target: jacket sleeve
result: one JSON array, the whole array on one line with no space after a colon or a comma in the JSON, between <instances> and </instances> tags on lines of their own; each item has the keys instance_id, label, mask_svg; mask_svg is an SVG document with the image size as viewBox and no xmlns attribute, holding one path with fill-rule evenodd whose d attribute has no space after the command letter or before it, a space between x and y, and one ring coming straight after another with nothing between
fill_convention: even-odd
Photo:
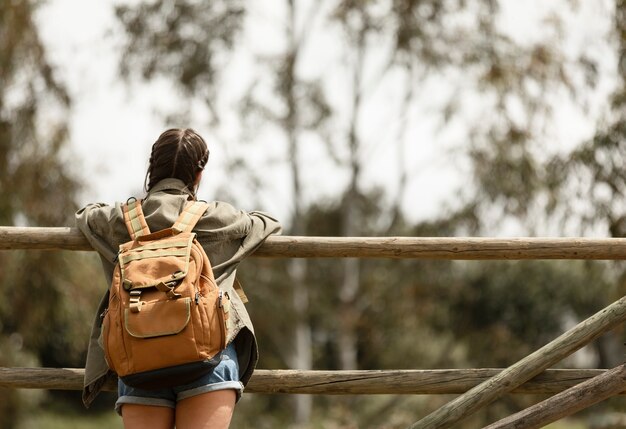
<instances>
[{"instance_id":1,"label":"jacket sleeve","mask_svg":"<svg viewBox=\"0 0 626 429\"><path fill-rule=\"evenodd\" d=\"M245 233L239 242L239 245L236 251L223 267L217 267L224 271L217 280L219 285L220 280L229 276L235 271L240 263L254 252L271 234L281 234L281 225L277 220L263 212L254 211L245 214L246 220L246 228Z\"/></svg>"},{"instance_id":2,"label":"jacket sleeve","mask_svg":"<svg viewBox=\"0 0 626 429\"><path fill-rule=\"evenodd\" d=\"M253 253L271 234L279 234L282 232L282 228L279 222L274 218L263 212L254 211L248 213L249 221L249 225L248 230L243 241L242 246L248 254Z\"/></svg>"},{"instance_id":3,"label":"jacket sleeve","mask_svg":"<svg viewBox=\"0 0 626 429\"><path fill-rule=\"evenodd\" d=\"M101 257L112 265L117 254L117 247L121 237L128 235L125 229L123 222L120 222L121 210L118 204L111 206L101 203L89 204L77 212L75 216L76 226L85 236L90 244L101 256Z\"/></svg>"},{"instance_id":4,"label":"jacket sleeve","mask_svg":"<svg viewBox=\"0 0 626 429\"><path fill-rule=\"evenodd\" d=\"M216 203L216 205L210 208L197 226L198 237L211 261L216 278L219 284L220 280L230 275L237 267L240 262L254 252L265 240L271 234L281 233L281 226L277 220L266 214L258 211L248 212L238 210L226 203Z\"/></svg>"}]
</instances>

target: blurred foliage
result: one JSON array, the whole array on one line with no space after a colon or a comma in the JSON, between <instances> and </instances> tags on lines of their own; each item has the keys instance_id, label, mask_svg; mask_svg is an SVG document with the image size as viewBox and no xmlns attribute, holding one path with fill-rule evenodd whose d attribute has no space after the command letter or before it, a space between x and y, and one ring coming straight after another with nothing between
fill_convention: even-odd
<instances>
[{"instance_id":1,"label":"blurred foliage","mask_svg":"<svg viewBox=\"0 0 626 429\"><path fill-rule=\"evenodd\" d=\"M395 0L386 2L337 0L328 8L312 8L302 28L295 28L295 16L287 17L285 50L259 62L252 85L244 91L237 110L249 138L265 123L282 131L288 141L286 154L298 200L302 177L298 177L304 137L317 136L335 163L351 170L349 184L338 184L337 196L325 201L293 201L296 215L287 226L307 235L336 236L345 233L346 217L357 219L360 236L448 236L494 234L507 219L518 221L529 235L551 220L574 225L582 232L600 230L618 238L626 232L624 205L626 186L626 3L615 0L611 44L618 56L617 82L606 117L598 124L596 135L564 155L551 145L544 129L554 116L555 97L582 104L599 79L597 60L584 56L569 58L562 43L563 22L557 15L547 22L552 36L524 45L512 39L497 24L500 2L492 0ZM311 304L304 314L293 307L294 290L287 260L253 259L244 263L241 273L259 340L262 368L289 367L292 344L284 340L298 319L310 326L314 369L341 368L339 337L347 313L355 336L359 369L507 366L547 342L567 328L626 293L624 264L587 261L455 262L365 259L358 266L359 289L354 299L341 303L338 291L347 270L340 260L309 259L305 279ZM48 60L33 17L39 2L22 0L0 3L0 223L4 225L71 226L80 184L72 155L66 149L70 96ZM452 209L430 221L410 223L385 189L365 188L359 179L367 159L362 146L370 136L359 134L359 111L378 82L393 72L407 78L402 110L406 112L422 84L432 76L462 76L440 112L445 125L462 119L464 98L477 97L486 103L469 123L465 149L471 172ZM0 366L82 366L92 314L105 287L95 255L74 252L0 251L0 294ZM162 0L117 5L115 14L128 39L122 51L120 74L129 80L165 80L178 88L186 100L202 102L211 113L208 123L219 124L220 73L240 40L248 9L246 2L220 1L208 2ZM317 396L310 427L339 428L370 427L404 427L450 398L379 396L337 398ZM304 76L298 62L306 50L306 36L318 18L323 25L341 28L341 45L352 73L351 115L331 103L327 85L318 77ZM23 419L25 412L65 395L0 389L0 427L51 427L67 425L46 414ZM294 420L283 395L245 395L234 418L233 427L288 427ZM623 359L623 327L589 346L585 366L611 366ZM507 397L465 422L475 428L531 404L537 397ZM373 89L364 83L362 66L385 39L392 42ZM397 170L401 189L411 173ZM595 407L596 412L619 407L617 402ZM290 1L284 7L293 12L300 2ZM252 171L250 183L263 186ZM88 427L76 418L75 427Z\"/></svg>"},{"instance_id":2,"label":"blurred foliage","mask_svg":"<svg viewBox=\"0 0 626 429\"><path fill-rule=\"evenodd\" d=\"M463 264L459 274L461 280L451 284L444 302L449 308L449 318L441 328L446 332L452 325L458 339L467 345L467 361L472 366L500 367L507 366L529 354L558 336L569 323L587 318L607 305L613 296L614 283L607 273L606 265L595 262L582 262L521 261L517 262L495 262Z\"/></svg>"},{"instance_id":3,"label":"blurred foliage","mask_svg":"<svg viewBox=\"0 0 626 429\"><path fill-rule=\"evenodd\" d=\"M142 79L155 79L162 77L175 84L185 95L200 98L211 111L214 123L220 120L219 111L215 109L216 87L220 70L224 62L223 54L232 50L243 21L245 10L243 1L224 0L205 2L185 0L167 0L165 1L142 1L137 4L116 6L116 15L127 34L127 43L121 59L121 75L131 79L137 72Z\"/></svg>"},{"instance_id":4,"label":"blurred foliage","mask_svg":"<svg viewBox=\"0 0 626 429\"><path fill-rule=\"evenodd\" d=\"M101 414L96 416L92 413L86 415L75 408L69 406L65 403L57 403L52 403L33 411L20 422L16 429L92 429L105 428L110 429L123 428L122 420L114 413Z\"/></svg>"},{"instance_id":5,"label":"blurred foliage","mask_svg":"<svg viewBox=\"0 0 626 429\"><path fill-rule=\"evenodd\" d=\"M250 87L240 102L244 138L253 138L266 123L278 128L287 142L284 158L292 175L294 215L287 227L305 235L393 235L438 236L493 234L507 219L514 219L530 234L551 218L579 226L580 231L599 226L615 236L622 235L624 141L620 105L614 103L614 116L595 138L565 156L546 139L546 124L551 123L557 99L583 104L598 81L598 64L589 56L572 57L563 50L563 21L556 15L546 22L550 35L527 44L514 41L498 23L499 2L490 0L451 1L403 0L387 2L338 1L310 10L301 2L285 2L285 49L270 58L260 58ZM348 267L340 261L311 259L306 264L309 311L293 307L295 288L288 261L249 260L242 272L251 300L250 308L259 337L263 367L278 368L289 365L292 345L284 338L297 321L309 321L315 368L339 368L342 327L356 331L359 368L370 368L507 365L550 340L573 322L589 315L622 294L621 265L592 262L506 262L466 263L415 261L364 261L356 267L360 281L356 296L344 302L340 292ZM384 191L362 189L359 176L366 164L362 148L368 137L359 133L359 115L367 97L392 70L403 72L409 81L403 103L405 113L421 84L432 76L461 76L440 114L447 125L464 116L463 99L481 98L483 109L468 126L466 150L472 173L452 210L433 221L411 225L403 219L398 197L394 206ZM203 30L211 20L211 14L185 15L184 6L174 12L170 2L145 3L122 10L140 20L120 19L129 35L122 66L145 72L145 65L164 58L186 68L187 54L163 45L145 45L160 38L162 22L194 20ZM299 65L315 20L340 27L351 89L346 89L351 111L342 117L341 107L331 104L324 82L301 71ZM332 160L349 172L350 180L333 201L306 203L300 200L303 136L316 135ZM382 427L368 412L356 417L349 409L366 410L367 398L332 401L319 398L318 409L331 416L324 424ZM246 404L254 414L271 414L268 425L283 426L290 422L277 397L257 396ZM363 72L370 55L390 38L387 60L369 88ZM610 342L595 342L595 364L608 365L619 359L619 331ZM477 425L509 412L529 400L506 400L470 423ZM218 70L205 61L206 89L219 97ZM164 77L182 87L186 96L192 96L187 82L176 69L164 69ZM617 52L623 52L623 13L620 0L616 5ZM416 409L424 411L442 401L418 398ZM212 47L213 31L202 31L196 37ZM373 408L393 409L394 401L382 401ZM398 171L401 193L409 172ZM262 180L251 171L252 183L259 187ZM231 36L243 28L233 25ZM236 165L246 167L246 160L237 160ZM294 17L305 17L300 27ZM581 200L587 212L578 212ZM241 16L239 11L223 21Z\"/></svg>"},{"instance_id":6,"label":"blurred foliage","mask_svg":"<svg viewBox=\"0 0 626 429\"><path fill-rule=\"evenodd\" d=\"M0 194L0 224L24 226L71 226L76 208L75 196L80 188L73 156L65 149L68 135L67 119L70 103L68 93L49 62L34 19L39 1L0 1ZM0 294L4 297L0 302L0 366L64 366L79 367L83 365L89 322L103 288L98 289L92 280L101 276L92 256L76 252L4 251L0 253ZM21 416L39 403L46 396L41 392L0 389L0 427L14 428Z\"/></svg>"},{"instance_id":7,"label":"blurred foliage","mask_svg":"<svg viewBox=\"0 0 626 429\"><path fill-rule=\"evenodd\" d=\"M561 334L565 329L596 312L623 294L617 287L616 270L608 263L593 261L501 261L485 262L386 260L364 260L361 266L362 285L356 302L359 369L505 367L524 357ZM250 302L249 306L259 339L262 368L284 368L287 364L284 336L295 316L288 305L291 287L285 272L286 260L253 259L245 262L240 271ZM311 418L324 427L403 427L441 405L446 397L344 397L340 400L320 396L316 398L317 407ZM314 369L337 369L341 367L337 347L340 317L336 289L342 278L341 260L310 258L307 280L312 304L308 318L313 333ZM250 422L258 414L270 415L268 426L286 426L291 420L283 411L286 398L256 395L243 404L239 422ZM314 236L336 236L342 209L340 202L312 206L307 212L307 231ZM510 396L467 421L463 427L477 427L506 416L541 399L528 396ZM610 344L596 340L589 348L591 357L582 364L591 367L607 367L619 364L623 350L610 349ZM450 235L449 226L442 223L396 226L391 235L425 236ZM365 235L374 235L383 208L381 195L369 194L362 202L367 205L365 223L371 222L372 229L364 228ZM390 415L400 423L390 424L387 420ZM613 334L622 337L624 331L620 328Z\"/></svg>"},{"instance_id":8,"label":"blurred foliage","mask_svg":"<svg viewBox=\"0 0 626 429\"><path fill-rule=\"evenodd\" d=\"M617 84L610 101L610 114L600 125L594 137L573 151L570 156L555 159L552 166L552 171L569 171L574 178L578 180L577 197L591 202L591 209L587 209L580 215L583 225L593 225L599 218L604 220L610 234L615 237L626 237L626 217L624 203L626 192L626 125L626 1L616 0L614 21L615 41L617 56ZM565 195L570 189L564 186L565 191L561 197L567 204L568 200ZM559 178L561 182L565 182L567 178L561 173ZM576 209L570 208L570 213Z\"/></svg>"}]
</instances>

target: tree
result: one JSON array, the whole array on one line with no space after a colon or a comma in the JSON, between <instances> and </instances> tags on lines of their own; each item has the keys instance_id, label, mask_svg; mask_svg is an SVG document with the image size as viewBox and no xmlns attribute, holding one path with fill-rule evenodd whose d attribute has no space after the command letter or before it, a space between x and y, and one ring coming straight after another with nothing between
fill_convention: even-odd
<instances>
[{"instance_id":1,"label":"tree","mask_svg":"<svg viewBox=\"0 0 626 429\"><path fill-rule=\"evenodd\" d=\"M572 205L566 214L578 214L583 225L590 226L600 223L612 237L622 237L626 235L626 217L623 202L626 192L626 170L623 166L626 162L626 12L626 2L618 0L615 3L613 22L614 26L613 37L616 53L616 70L617 79L607 115L600 123L596 135L576 149L569 156L555 159L553 165L557 171L562 171L561 176L554 181L562 186L562 199L567 201L566 194L575 192L577 199L587 200L589 204L582 213L577 213ZM598 67L593 64L589 64L593 71ZM575 186L568 186L573 181Z\"/></svg>"},{"instance_id":2,"label":"tree","mask_svg":"<svg viewBox=\"0 0 626 429\"><path fill-rule=\"evenodd\" d=\"M298 71L300 58L306 45L311 23L315 18L316 10L312 9L304 12L309 14L303 25L298 25L297 18L303 9L301 3L291 0L284 3L287 11L284 25L285 47L281 53L265 60L265 64L269 70L271 85L280 104L276 109L269 103L264 102L255 91L259 78L254 80L242 103L242 116L249 121L256 117L277 129L286 141L286 157L291 184L290 197L292 207L287 230L289 234L299 236L309 234L305 218L307 209L303 193L302 172L302 137L303 132L318 133L330 112L319 82L303 79ZM313 369L311 314L308 275L308 262L302 258L288 261L286 268L290 286L293 328L292 329L293 341L284 338L284 331L269 330L282 338L281 342L286 351L282 357L289 367L306 370ZM297 395L294 399L294 420L296 424L304 424L310 420L312 407L312 397ZM267 293L272 293L270 284Z\"/></svg>"},{"instance_id":3,"label":"tree","mask_svg":"<svg viewBox=\"0 0 626 429\"><path fill-rule=\"evenodd\" d=\"M68 133L66 118L70 103L68 94L47 58L45 47L40 38L33 18L39 3L26 0L0 3L0 187L0 225L62 226L71 222L71 215L76 209L75 195L80 186L75 176L76 172L68 168L65 149ZM89 303L89 298L75 289L66 275L76 264L76 259L57 253L13 251L0 254L0 264L3 268L0 284L0 289L3 299L0 303L0 364L4 366L42 364L53 365L81 365L87 333L83 327L84 322L93 316L87 312L95 306ZM11 428L17 423L23 404L17 391L1 390L0 398L0 425ZM69 303L85 305L71 309ZM78 274L73 279L86 280Z\"/></svg>"},{"instance_id":4,"label":"tree","mask_svg":"<svg viewBox=\"0 0 626 429\"><path fill-rule=\"evenodd\" d=\"M291 209L288 231L292 234L368 235L406 234L415 235L498 234L505 223L513 221L522 235L571 231L553 226L571 212L569 206L577 172L585 171L583 184L595 189L608 186L612 192L586 206L594 225L604 222L616 231L622 223L618 199L622 195L623 130L613 118L592 143L580 145L566 154L551 141L555 109L564 102L585 104L600 78L598 60L584 51L569 53L564 46L564 13L557 11L543 25L550 30L531 40L516 40L501 23L505 2L482 0L440 2L435 0L396 0L389 2L284 2L279 25L282 41L274 54L257 59L248 71L252 77L237 107L235 124L241 124L248 143L238 146L258 156L262 132L270 128L281 149L257 163L267 169L284 168ZM310 365L349 368L389 363L400 364L401 359L378 357L385 349L370 318L382 319L386 334L399 326L421 331L428 339L432 354L411 352L409 343L395 336L390 346L424 363L442 362L464 363L485 357L470 354L472 343L444 326L463 322L465 337L475 339L485 332L519 340L520 349L534 347L533 338L518 325L502 326L498 317L480 319L486 309L501 317L522 318L519 311L537 311L528 317L535 327L551 319L550 334L564 323L555 316L560 311L583 315L584 280L596 279L596 292L610 282L595 264L581 264L571 273L557 265L517 265L485 264L485 270L450 263L401 266L396 277L386 263L365 264L350 259L338 266L316 261L292 261L278 266L290 275L269 274L270 264L254 262L257 276L271 283L257 282L259 300L278 291L277 302L253 305L273 318L255 318L266 343L276 345L271 330L294 330L294 354L269 351L269 362L306 368ZM215 105L224 97L218 84L226 58L236 51L252 7L242 3L217 2L210 5L182 2L159 1L118 8L118 16L129 36L122 69L150 79L162 77L179 87L186 100L199 101L211 114L207 121L216 125L223 114ZM411 140L412 108L428 95L421 92L432 82L444 82L451 90L436 107L442 126L461 129L459 150L465 157L467 174L451 208L433 221L411 225L403 217L402 200L411 179L420 172L409 171L403 158L416 141ZM398 155L397 192L381 191L365 184L374 140L366 131L366 114L378 102L372 95L390 81L400 94L384 107L404 118L386 129ZM303 157L304 150L327 145L326 161L344 175L327 201L311 201L309 190L318 184L306 182L308 163ZM315 31L334 32L341 55L325 67L332 75L305 70L311 40ZM525 270L539 278L568 279L574 290L564 295L522 282ZM373 303L400 289L407 300L391 303L389 308ZM256 169L248 156L232 160L249 173ZM559 305L547 310L541 302L554 297ZM251 182L279 186L251 173ZM575 5L564 1L559 7L575 11ZM617 104L613 116L620 117L623 104ZM616 2L616 17L622 17L621 2ZM409 310L417 308L424 314L412 317ZM345 85L337 92L337 80ZM491 273L507 273L506 279ZM387 275L393 288L383 281Z\"/></svg>"}]
</instances>

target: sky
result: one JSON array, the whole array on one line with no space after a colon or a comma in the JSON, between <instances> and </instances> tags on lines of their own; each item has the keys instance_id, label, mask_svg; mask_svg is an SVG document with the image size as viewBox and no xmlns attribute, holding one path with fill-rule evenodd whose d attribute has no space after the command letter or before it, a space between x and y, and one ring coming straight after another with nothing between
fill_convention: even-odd
<instances>
[{"instance_id":1,"label":"sky","mask_svg":"<svg viewBox=\"0 0 626 429\"><path fill-rule=\"evenodd\" d=\"M117 73L123 36L113 17L113 1L51 0L42 7L38 17L41 35L48 48L50 60L57 67L58 75L68 86L74 103L70 113L71 148L78 156L87 185L79 203L124 201L131 195L140 195L151 144L168 125L160 115L178 102L170 86L162 81L147 87L122 82ZM469 167L463 159L450 155L462 144L463 128L442 129L434 112L454 87L444 80L431 80L422 87L420 98L409 113L411 126L406 149L400 160L392 142L402 118L386 107L395 103L401 93L397 82L389 78L377 88L364 115L362 133L367 137L363 156L368 160L362 186L382 185L391 196L397 189L396 176L389 174L400 161L406 164L411 176L404 202L405 211L412 220L432 218L454 199L455 191L462 187ZM280 219L288 219L291 204L288 172L282 160L284 151L283 139L270 129L259 131L253 145L239 145L240 131L233 112L226 112L224 124L218 129L211 129L202 121L189 125L205 136L211 148L210 168L205 175L199 194L203 199L214 199L217 185L226 183L245 193L246 182L238 177L231 177L223 167L230 151L244 151L252 159L265 160L254 168L264 169L267 182L256 195L238 202L247 210L260 208L274 214ZM223 109L229 110L251 78L248 71L259 58L281 50L285 41L275 24L284 18L280 1L268 1L248 15L243 40L228 65L223 82L232 98L223 100ZM580 12L568 16L566 49L574 53L586 49L598 55L607 55L606 67L611 68L610 48L598 43L610 25L604 17L609 1L580 1ZM565 98L551 127L560 146L569 148L592 135L597 117L602 113L604 96L611 90L610 78L600 84L596 100L585 114ZM303 169L306 198L311 201L330 196L347 181L347 173L329 163L324 149L305 140ZM529 43L550 31L541 21L558 2L523 1L505 1L501 23L516 40ZM342 53L333 48L336 35L321 30L313 35L304 69L312 75L336 72L323 67ZM326 79L337 87L331 88L340 103L343 97L341 80Z\"/></svg>"}]
</instances>

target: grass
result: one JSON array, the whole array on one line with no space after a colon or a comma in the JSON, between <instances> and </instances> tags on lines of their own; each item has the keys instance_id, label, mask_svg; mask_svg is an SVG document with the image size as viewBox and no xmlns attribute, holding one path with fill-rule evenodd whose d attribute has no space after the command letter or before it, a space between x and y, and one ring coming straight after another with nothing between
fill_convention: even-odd
<instances>
[{"instance_id":1,"label":"grass","mask_svg":"<svg viewBox=\"0 0 626 429\"><path fill-rule=\"evenodd\" d=\"M78 414L70 412L63 413L59 410L39 410L35 413L32 413L20 423L17 429L99 429L103 428L112 429L122 429L123 427L121 418L116 413L112 411L104 413L84 414Z\"/></svg>"}]
</instances>

